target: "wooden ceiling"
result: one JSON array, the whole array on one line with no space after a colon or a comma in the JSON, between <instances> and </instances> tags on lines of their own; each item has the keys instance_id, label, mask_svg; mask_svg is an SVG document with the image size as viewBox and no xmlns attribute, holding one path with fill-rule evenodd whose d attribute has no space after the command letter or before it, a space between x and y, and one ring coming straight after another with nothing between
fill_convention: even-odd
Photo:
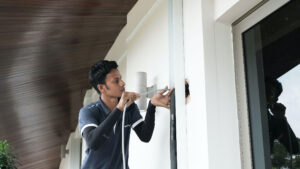
<instances>
[{"instance_id":1,"label":"wooden ceiling","mask_svg":"<svg viewBox=\"0 0 300 169\"><path fill-rule=\"evenodd\" d=\"M136 0L57 0L1 0L0 5L0 102L1 109L0 116L0 140L6 139L13 147L20 163L19 169L58 169L60 161L60 144L66 144L70 133L75 130L77 122L78 112L82 105L84 93L89 88L88 81L88 72L91 65L105 56L120 31L126 23L126 15L133 6Z\"/></svg>"}]
</instances>

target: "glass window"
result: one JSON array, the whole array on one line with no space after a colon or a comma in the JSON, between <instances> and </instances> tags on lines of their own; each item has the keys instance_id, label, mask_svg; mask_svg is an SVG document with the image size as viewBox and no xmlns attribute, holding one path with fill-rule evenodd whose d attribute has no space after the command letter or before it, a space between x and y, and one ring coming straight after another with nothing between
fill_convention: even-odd
<instances>
[{"instance_id":1,"label":"glass window","mask_svg":"<svg viewBox=\"0 0 300 169\"><path fill-rule=\"evenodd\" d=\"M277 169L296 168L300 168L300 150L299 146L300 128L300 34L300 0L295 0L288 3L243 33L243 48L244 52L247 82L249 113L251 128L251 138L253 151L254 163L261 162L266 163L267 168ZM263 160L268 158L269 161Z\"/></svg>"}]
</instances>

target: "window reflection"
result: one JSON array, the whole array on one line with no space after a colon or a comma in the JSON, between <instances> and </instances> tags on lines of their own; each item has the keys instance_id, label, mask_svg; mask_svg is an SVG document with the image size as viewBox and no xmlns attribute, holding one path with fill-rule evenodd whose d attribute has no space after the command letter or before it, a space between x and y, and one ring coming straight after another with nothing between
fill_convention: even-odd
<instances>
[{"instance_id":1,"label":"window reflection","mask_svg":"<svg viewBox=\"0 0 300 169\"><path fill-rule=\"evenodd\" d=\"M300 149L299 145L300 131L300 48L300 0L294 0L287 3L283 6L243 33L243 50L245 58L246 67L248 103L250 116L252 149L254 165L257 169L263 168L282 169L300 169Z\"/></svg>"},{"instance_id":2,"label":"window reflection","mask_svg":"<svg viewBox=\"0 0 300 169\"><path fill-rule=\"evenodd\" d=\"M278 99L278 103L280 103L286 107L284 114L279 114L278 124L275 126L275 122L269 122L270 137L272 154L271 153L272 166L276 168L300 168L300 161L299 148L300 138L299 140L300 132L300 125L298 125L300 118L299 110L300 110L300 64L298 66L289 71L276 80L276 81L282 85L283 92L279 95ZM277 130L281 130L282 134L279 134L279 138L275 139L275 134L270 130L276 130L276 126L278 128ZM269 116L273 118L273 121L276 121L275 117L278 112L274 111L276 112ZM267 97L267 102L270 103L270 94L265 94ZM268 86L266 81L266 89L268 93ZM284 119L282 125L280 122L282 118ZM268 110L272 112L271 108L270 109ZM267 106L270 107L272 106L270 105Z\"/></svg>"}]
</instances>

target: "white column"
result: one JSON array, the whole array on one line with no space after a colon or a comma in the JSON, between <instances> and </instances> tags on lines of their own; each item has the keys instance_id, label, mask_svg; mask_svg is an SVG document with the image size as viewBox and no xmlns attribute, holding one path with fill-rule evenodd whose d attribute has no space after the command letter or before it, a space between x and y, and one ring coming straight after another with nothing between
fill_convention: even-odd
<instances>
[{"instance_id":1,"label":"white column","mask_svg":"<svg viewBox=\"0 0 300 169\"><path fill-rule=\"evenodd\" d=\"M168 18L169 22L169 59L170 87L176 87L175 93L176 99L176 128L177 150L177 169L185 169L189 167L187 161L188 157L187 150L187 129L186 122L185 99L185 89L184 85L185 79L185 66L184 62L183 41L183 4L182 0L169 0L168 2L169 10L169 14Z\"/></svg>"}]
</instances>

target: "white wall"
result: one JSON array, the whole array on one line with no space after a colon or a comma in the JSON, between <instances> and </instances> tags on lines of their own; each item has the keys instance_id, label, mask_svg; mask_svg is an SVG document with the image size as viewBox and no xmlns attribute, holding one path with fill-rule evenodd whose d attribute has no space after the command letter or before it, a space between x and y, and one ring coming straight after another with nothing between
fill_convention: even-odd
<instances>
[{"instance_id":1,"label":"white wall","mask_svg":"<svg viewBox=\"0 0 300 169\"><path fill-rule=\"evenodd\" d=\"M188 133L188 146L189 168L208 168L212 169L223 168L237 169L241 167L240 162L240 152L238 130L238 121L236 109L236 105L234 81L234 68L232 50L230 45L231 37L230 26L222 26L224 24L216 23L214 17L214 5L213 1L202 1L197 2L190 0L184 0L184 32L186 75L190 83L191 102L187 105L188 125L187 129Z\"/></svg>"},{"instance_id":2,"label":"white wall","mask_svg":"<svg viewBox=\"0 0 300 169\"><path fill-rule=\"evenodd\" d=\"M67 145L66 146L66 150L68 150L68 151L65 155L65 156L61 161L59 168L60 169L78 169L80 168L81 158L80 160L81 154L81 137L79 134L78 127L75 131L70 134Z\"/></svg>"},{"instance_id":3,"label":"white wall","mask_svg":"<svg viewBox=\"0 0 300 169\"><path fill-rule=\"evenodd\" d=\"M184 21L184 41L185 61L186 75L189 81L190 87L190 103L186 106L187 116L188 148L188 160L189 168L200 168L207 169L209 168L208 147L208 135L206 102L205 97L206 93L205 86L205 67L203 45L203 36L202 15L201 8L202 10L202 5L201 1L185 0L183 5L184 7L183 11Z\"/></svg>"},{"instance_id":4,"label":"white wall","mask_svg":"<svg viewBox=\"0 0 300 169\"><path fill-rule=\"evenodd\" d=\"M168 32L167 1L163 0L157 3L157 6L153 13L149 15L145 21L127 43L127 48L126 63L122 62L120 63L120 67L124 67L123 64L126 64L126 84L126 90L130 91L134 91L135 83L134 74L139 71L147 72L148 80L148 86L156 84L158 88L162 88L169 83L168 51ZM151 141L148 143L144 143L139 140L134 131L132 131L130 143L130 149L129 166L133 169L153 169L170 168L169 130L169 110L162 108L157 108L156 115L154 132ZM146 112L142 112L143 117Z\"/></svg>"},{"instance_id":5,"label":"white wall","mask_svg":"<svg viewBox=\"0 0 300 169\"><path fill-rule=\"evenodd\" d=\"M60 164L59 169L79 169L82 163L85 156L85 153L86 145L84 140L80 134L80 133L78 130L78 125L76 129L76 130L70 134L66 147L66 151L67 149L69 151L61 161ZM97 92L93 89L90 89L86 91L86 92L83 103L83 106L85 106L90 103L98 100L99 96Z\"/></svg>"},{"instance_id":6,"label":"white wall","mask_svg":"<svg viewBox=\"0 0 300 169\"><path fill-rule=\"evenodd\" d=\"M235 79L236 73L234 67L233 44L231 28L231 24L258 3L261 0L233 0L227 1L217 0L213 1L209 0L198 1L190 0L184 0L184 32L186 74L190 82L191 102L187 105L188 125L188 146L189 168L208 168L212 169L225 168L235 169L244 168L251 168L251 152L249 146L243 146L249 144L249 135L244 139L240 139L240 132L245 132L246 128L240 129L238 118L236 94L236 83Z\"/></svg>"},{"instance_id":7,"label":"white wall","mask_svg":"<svg viewBox=\"0 0 300 169\"><path fill-rule=\"evenodd\" d=\"M231 24L262 0L232 0L228 1L218 0L183 0L184 34L184 49L185 59L186 75L190 83L191 101L187 106L187 123L188 143L187 147L188 157L188 168L218 169L222 168L229 169L251 168L251 151L249 146L242 146L249 143L249 135L241 137L241 133L249 129L240 127L237 109L236 88L236 73L234 68L233 45ZM121 32L117 40L107 55L106 59L119 60L121 73L126 74L127 90L134 90L134 80L132 76L136 71L144 71L148 73L149 86L155 82L160 87L169 82L168 53L168 5L166 0L149 1L140 0L128 15L128 23ZM169 141L169 113L162 109L158 109L156 117L156 125L154 134L151 142L147 144L141 143L133 132L131 138L129 163L132 169L139 168L170 168ZM146 154L150 160L144 159Z\"/></svg>"}]
</instances>

